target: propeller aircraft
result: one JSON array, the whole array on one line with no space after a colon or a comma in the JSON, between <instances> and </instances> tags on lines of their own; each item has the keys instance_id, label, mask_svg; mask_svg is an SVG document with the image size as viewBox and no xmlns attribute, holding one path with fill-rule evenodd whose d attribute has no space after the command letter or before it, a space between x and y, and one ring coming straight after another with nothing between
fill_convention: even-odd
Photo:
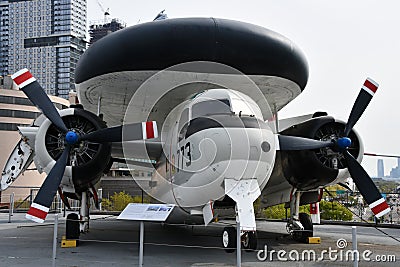
<instances>
[{"instance_id":1,"label":"propeller aircraft","mask_svg":"<svg viewBox=\"0 0 400 267\"><path fill-rule=\"evenodd\" d=\"M350 176L375 215L380 217L389 212L390 208L369 176L360 164L364 152L361 137L353 128L377 91L379 85L368 77L363 84L346 123L321 112L282 120L277 119L278 111L300 94L306 86L308 77L308 65L303 54L291 41L279 34L258 26L241 22L214 18L186 18L162 20L141 24L115 32L93 44L80 59L74 76L80 104L60 111L55 108L39 84L26 68L12 75L15 82L43 113L30 127L19 127L22 138L16 148L27 147L24 151L33 155L23 166L34 161L39 172L46 172L47 176L25 217L37 222L44 222L57 190L67 206L68 198L80 200L80 232L88 230L89 211L87 203L91 197L98 204L95 185L115 161L126 162L131 170L145 166L154 170L153 175L149 181L136 181L147 193L160 202L177 205L169 220L179 222L208 224L214 221L219 212L229 211L236 215L240 223L242 242L245 248L256 249L257 241L254 202L258 197L262 208L285 202L290 208L291 213L287 228L296 240L303 241L312 235L312 224L308 215L299 212L299 206L320 201L323 187L343 182ZM232 252L236 244L236 230L232 227L225 227L222 236L222 243L227 252ZM11 171L12 159L3 172L2 191L24 170Z\"/></svg>"}]
</instances>

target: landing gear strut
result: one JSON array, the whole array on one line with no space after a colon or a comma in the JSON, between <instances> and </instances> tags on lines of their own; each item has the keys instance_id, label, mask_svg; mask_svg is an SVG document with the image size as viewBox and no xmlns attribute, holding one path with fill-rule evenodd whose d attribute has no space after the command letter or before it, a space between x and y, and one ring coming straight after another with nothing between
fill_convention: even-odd
<instances>
[{"instance_id":1,"label":"landing gear strut","mask_svg":"<svg viewBox=\"0 0 400 267\"><path fill-rule=\"evenodd\" d=\"M90 202L89 195L87 192L82 192L81 200L80 215L80 231L81 233L85 233L88 232L89 228L89 206Z\"/></svg>"},{"instance_id":2,"label":"landing gear strut","mask_svg":"<svg viewBox=\"0 0 400 267\"><path fill-rule=\"evenodd\" d=\"M80 211L79 215L75 213L72 213L67 216L66 225L66 239L79 239L80 233L84 233L88 232L89 228L89 194L86 192L82 192L80 203L81 204L80 209Z\"/></svg>"},{"instance_id":3,"label":"landing gear strut","mask_svg":"<svg viewBox=\"0 0 400 267\"><path fill-rule=\"evenodd\" d=\"M236 202L235 210L236 212L236 221L240 223L240 239L242 245L246 251L256 250L257 246L256 223L253 203L261 194L257 179L256 178L235 180L231 178L225 178L225 192L230 198ZM222 237L223 245L226 252L230 253L234 252L237 247L237 229L231 226L226 228L225 226Z\"/></svg>"},{"instance_id":4,"label":"landing gear strut","mask_svg":"<svg viewBox=\"0 0 400 267\"><path fill-rule=\"evenodd\" d=\"M247 252L250 252L257 249L257 235L255 231L248 231L244 233L242 237L242 242L243 246Z\"/></svg>"},{"instance_id":5,"label":"landing gear strut","mask_svg":"<svg viewBox=\"0 0 400 267\"><path fill-rule=\"evenodd\" d=\"M299 207L301 192L295 191L292 196L290 203L290 211L291 215L288 222L286 226L288 232L292 235L293 239L300 242L306 243L308 242L308 238L313 236L313 225L309 214L303 213L299 213Z\"/></svg>"}]
</instances>

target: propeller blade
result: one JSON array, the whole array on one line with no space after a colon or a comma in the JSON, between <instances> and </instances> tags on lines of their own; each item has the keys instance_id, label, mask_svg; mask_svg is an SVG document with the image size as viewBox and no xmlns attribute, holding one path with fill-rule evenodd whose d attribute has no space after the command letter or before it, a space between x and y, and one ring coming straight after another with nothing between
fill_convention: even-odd
<instances>
[{"instance_id":1,"label":"propeller blade","mask_svg":"<svg viewBox=\"0 0 400 267\"><path fill-rule=\"evenodd\" d=\"M316 149L333 146L335 144L331 141L323 141L300 137L295 136L279 135L278 134L279 144L279 150L287 151L300 150L311 150Z\"/></svg>"},{"instance_id":2,"label":"propeller blade","mask_svg":"<svg viewBox=\"0 0 400 267\"><path fill-rule=\"evenodd\" d=\"M44 182L38 192L29 210L26 215L27 220L28 219L39 223L43 223L47 215L52 202L60 184L66 167L69 154L70 147L66 146L61 156L57 161L46 178Z\"/></svg>"},{"instance_id":3,"label":"propeller blade","mask_svg":"<svg viewBox=\"0 0 400 267\"><path fill-rule=\"evenodd\" d=\"M64 132L67 132L68 130L58 112L46 93L29 71L28 69L22 69L11 76L14 81L19 87L27 96L34 105L39 108L46 117L58 128Z\"/></svg>"},{"instance_id":4,"label":"propeller blade","mask_svg":"<svg viewBox=\"0 0 400 267\"><path fill-rule=\"evenodd\" d=\"M354 104L348 119L344 132L344 136L348 136L348 135L365 110L377 90L379 85L374 81L370 78L367 78Z\"/></svg>"},{"instance_id":5,"label":"propeller blade","mask_svg":"<svg viewBox=\"0 0 400 267\"><path fill-rule=\"evenodd\" d=\"M379 218L389 212L390 212L390 208L385 200L375 185L372 180L363 168L355 158L354 158L347 150L343 152L347 162L349 172L361 194L371 209L375 216Z\"/></svg>"},{"instance_id":6,"label":"propeller blade","mask_svg":"<svg viewBox=\"0 0 400 267\"><path fill-rule=\"evenodd\" d=\"M80 140L86 140L99 143L128 141L148 139L159 137L158 136L157 126L155 121L148 121L150 122L145 122L129 124L107 128L98 130L84 135L80 137ZM124 128L124 140L122 137L122 132Z\"/></svg>"},{"instance_id":7,"label":"propeller blade","mask_svg":"<svg viewBox=\"0 0 400 267\"><path fill-rule=\"evenodd\" d=\"M365 151L364 155L371 156L384 157L399 158L400 158L400 156L398 155L391 155L383 154L367 153Z\"/></svg>"}]
</instances>

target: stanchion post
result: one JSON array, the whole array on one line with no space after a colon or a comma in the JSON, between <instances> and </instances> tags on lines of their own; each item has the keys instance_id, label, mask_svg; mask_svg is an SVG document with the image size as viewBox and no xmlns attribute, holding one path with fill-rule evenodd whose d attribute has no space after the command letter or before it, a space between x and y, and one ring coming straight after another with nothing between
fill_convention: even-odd
<instances>
[{"instance_id":1,"label":"stanchion post","mask_svg":"<svg viewBox=\"0 0 400 267\"><path fill-rule=\"evenodd\" d=\"M104 189L100 188L98 190L99 206L99 209L101 212L102 208L102 202L103 194L103 190Z\"/></svg>"},{"instance_id":2,"label":"stanchion post","mask_svg":"<svg viewBox=\"0 0 400 267\"><path fill-rule=\"evenodd\" d=\"M53 245L52 262L52 266L55 267L56 265L56 250L57 246L58 224L58 214L55 214L54 223L53 240Z\"/></svg>"},{"instance_id":3,"label":"stanchion post","mask_svg":"<svg viewBox=\"0 0 400 267\"><path fill-rule=\"evenodd\" d=\"M139 267L142 267L143 265L143 255L144 239L144 222L142 221L140 221L140 236L139 253Z\"/></svg>"},{"instance_id":4,"label":"stanchion post","mask_svg":"<svg viewBox=\"0 0 400 267\"><path fill-rule=\"evenodd\" d=\"M237 250L237 267L241 267L241 238L240 233L241 235L240 223L238 219L237 222L237 242L236 246Z\"/></svg>"},{"instance_id":5,"label":"stanchion post","mask_svg":"<svg viewBox=\"0 0 400 267\"><path fill-rule=\"evenodd\" d=\"M357 251L357 228L356 226L352 226L352 247L353 251ZM358 266L359 255L358 252L356 252L352 254L355 255L354 260L353 266L355 267L359 267Z\"/></svg>"},{"instance_id":6,"label":"stanchion post","mask_svg":"<svg viewBox=\"0 0 400 267\"><path fill-rule=\"evenodd\" d=\"M14 191L11 195L10 193L10 197L9 212L9 218L8 223L11 223L11 217L13 216L14 206Z\"/></svg>"}]
</instances>

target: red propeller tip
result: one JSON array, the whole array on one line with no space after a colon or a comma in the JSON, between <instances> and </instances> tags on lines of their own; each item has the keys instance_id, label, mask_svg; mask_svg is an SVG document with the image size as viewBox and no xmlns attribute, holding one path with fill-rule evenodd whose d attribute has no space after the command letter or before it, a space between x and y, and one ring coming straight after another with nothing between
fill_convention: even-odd
<instances>
[{"instance_id":1,"label":"red propeller tip","mask_svg":"<svg viewBox=\"0 0 400 267\"><path fill-rule=\"evenodd\" d=\"M158 134L157 125L155 121L150 121L146 122L142 122L142 129L143 139L148 139L157 138L158 136Z\"/></svg>"},{"instance_id":2,"label":"red propeller tip","mask_svg":"<svg viewBox=\"0 0 400 267\"><path fill-rule=\"evenodd\" d=\"M389 212L390 212L390 208L384 198L381 198L377 200L369 205L372 211L375 215L375 216L379 218L380 217L384 215Z\"/></svg>"},{"instance_id":3,"label":"red propeller tip","mask_svg":"<svg viewBox=\"0 0 400 267\"><path fill-rule=\"evenodd\" d=\"M35 222L42 223L43 223L48 213L49 209L49 208L46 207L36 203L32 203L32 204L26 215L26 218Z\"/></svg>"},{"instance_id":4,"label":"red propeller tip","mask_svg":"<svg viewBox=\"0 0 400 267\"><path fill-rule=\"evenodd\" d=\"M371 78L367 78L362 88L364 90L373 96L377 90L379 86L379 84L372 79Z\"/></svg>"},{"instance_id":5,"label":"red propeller tip","mask_svg":"<svg viewBox=\"0 0 400 267\"><path fill-rule=\"evenodd\" d=\"M11 77L17 85L21 88L22 88L35 81L37 81L29 71L28 69L24 68L17 72L12 75Z\"/></svg>"}]
</instances>

